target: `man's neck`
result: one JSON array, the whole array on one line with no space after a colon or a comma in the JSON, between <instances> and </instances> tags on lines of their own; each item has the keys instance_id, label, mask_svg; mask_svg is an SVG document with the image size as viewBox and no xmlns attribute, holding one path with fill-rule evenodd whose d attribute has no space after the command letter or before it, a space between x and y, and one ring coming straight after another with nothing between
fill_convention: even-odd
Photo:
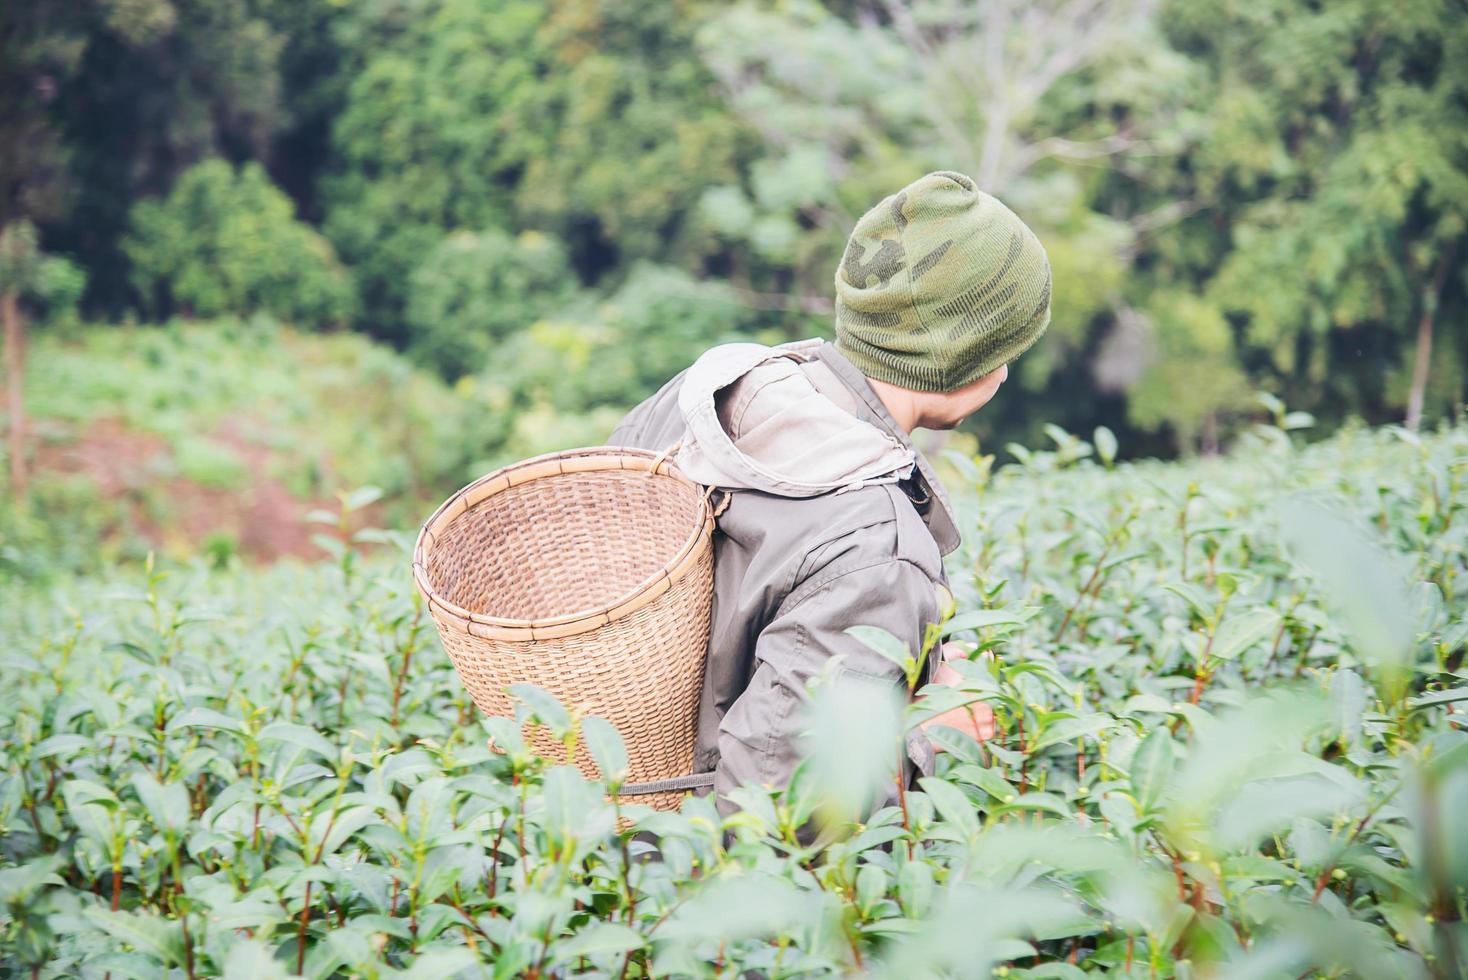
<instances>
[{"instance_id":1,"label":"man's neck","mask_svg":"<svg viewBox=\"0 0 1468 980\"><path fill-rule=\"evenodd\" d=\"M910 436L913 430L922 425L922 419L910 391L867 376L866 380L902 431Z\"/></svg>"}]
</instances>

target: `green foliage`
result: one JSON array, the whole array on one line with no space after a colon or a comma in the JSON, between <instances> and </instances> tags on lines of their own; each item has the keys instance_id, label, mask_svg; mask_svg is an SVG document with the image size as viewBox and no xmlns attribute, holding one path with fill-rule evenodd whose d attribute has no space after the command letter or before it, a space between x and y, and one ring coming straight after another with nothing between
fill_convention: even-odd
<instances>
[{"instance_id":1,"label":"green foliage","mask_svg":"<svg viewBox=\"0 0 1468 980\"><path fill-rule=\"evenodd\" d=\"M1228 229L1217 266L1197 270L1211 304L1241 321L1251 349L1262 356L1282 380L1324 389L1319 403L1351 403L1369 411L1383 403L1361 392L1374 384L1359 369L1363 347L1388 346L1387 368L1406 373L1411 345L1424 319L1442 333L1436 349L1464 350L1457 315L1465 291L1448 279L1468 243L1468 147L1461 138L1468 81L1451 67L1468 55L1468 31L1460 12L1445 2L1399 4L1354 0L1321 7L1299 4L1261 4L1247 12L1223 3L1170 3L1164 21L1177 43L1205 72L1204 90L1222 122L1187 155L1195 169L1194 190ZM1462 375L1459 358L1436 359L1433 414L1449 411ZM1389 392L1389 405L1411 403L1404 376Z\"/></svg>"},{"instance_id":2,"label":"green foliage","mask_svg":"<svg viewBox=\"0 0 1468 980\"><path fill-rule=\"evenodd\" d=\"M46 326L73 332L80 327L79 305L86 288L86 273L79 265L63 256L49 255L41 259L33 292L35 301L41 312L41 320Z\"/></svg>"},{"instance_id":3,"label":"green foliage","mask_svg":"<svg viewBox=\"0 0 1468 980\"><path fill-rule=\"evenodd\" d=\"M5 225L0 231L0 292L25 292L34 289L37 282L41 259L35 226L31 222L23 220Z\"/></svg>"},{"instance_id":4,"label":"green foliage","mask_svg":"<svg viewBox=\"0 0 1468 980\"><path fill-rule=\"evenodd\" d=\"M476 389L511 426L503 452L509 458L529 454L538 447L600 444L630 406L650 394L709 347L729 340L748 339L759 318L734 302L728 291L713 283L703 283L677 269L643 263L635 266L621 287L596 307L566 310L561 317L538 321L509 339L489 361Z\"/></svg>"},{"instance_id":5,"label":"green foliage","mask_svg":"<svg viewBox=\"0 0 1468 980\"><path fill-rule=\"evenodd\" d=\"M540 690L519 687L519 718L477 720L405 571L407 536L393 535L398 557L368 560L342 548L335 564L242 572L179 565L16 589L0 611L10 683L0 693L0 956L47 977L78 972L384 976L683 975L1068 976L1328 975L1378 978L1459 976L1468 951L1468 855L1456 821L1468 799L1467 699L1468 430L1426 436L1355 428L1307 449L1272 425L1256 429L1231 457L1179 466L1096 463L1074 435L958 492L967 544L952 562L958 612L940 628L967 652L959 688L926 688L923 702L889 706L834 683L815 687L809 760L786 791L739 789L741 812L722 821L707 799L689 798L680 813L654 813L615 792L626 749L606 724L576 716ZM873 784L895 768L901 728L970 699L992 705L1001 735L982 746L949 729L936 732L950 750L899 806L850 821ZM612 785L589 783L561 759L532 756L519 729L533 718L574 744L578 730ZM796 831L818 813L824 837L807 845Z\"/></svg>"},{"instance_id":6,"label":"green foliage","mask_svg":"<svg viewBox=\"0 0 1468 980\"><path fill-rule=\"evenodd\" d=\"M128 233L131 209L142 198L165 191L193 163L218 154L233 160L268 160L274 135L291 120L289 79L282 78L283 28L294 19L285 14L293 8L332 9L332 0L208 0L100 0L73 4L8 4L0 13L7 50L0 57L0 80L7 108L24 107L14 117L18 140L7 130L5 146L25 146L27 152L5 161L5 187L18 190L20 212L42 222L46 248L76 256L88 273L90 314L119 315L132 307L128 263L119 246Z\"/></svg>"},{"instance_id":7,"label":"green foliage","mask_svg":"<svg viewBox=\"0 0 1468 980\"><path fill-rule=\"evenodd\" d=\"M1248 405L1249 384L1238 364L1231 329L1218 308L1184 291L1157 291L1149 301L1153 361L1132 390L1128 401L1129 418L1148 429L1173 426L1185 444L1193 444L1209 417Z\"/></svg>"},{"instance_id":8,"label":"green foliage","mask_svg":"<svg viewBox=\"0 0 1468 980\"><path fill-rule=\"evenodd\" d=\"M753 135L718 97L711 74L692 43L703 21L720 6L702 1L651 5L635 0L557 0L538 39L547 68L515 123L532 145L514 197L518 222L548 227L575 244L579 266L595 274L639 261L676 261L688 268L707 244L690 219L702 190L714 181L732 177Z\"/></svg>"},{"instance_id":9,"label":"green foliage","mask_svg":"<svg viewBox=\"0 0 1468 980\"><path fill-rule=\"evenodd\" d=\"M493 446L493 427L482 424L483 407L386 348L353 334L305 335L260 318L128 329L95 327L70 338L38 337L31 349L27 405L57 441L80 438L96 420L115 419L132 433L163 438L183 473L217 485L232 485L238 476L239 457L228 445L266 448L277 457L278 474L300 497L328 496L345 486L372 484L382 487L412 514L441 492L468 481Z\"/></svg>"},{"instance_id":10,"label":"green foliage","mask_svg":"<svg viewBox=\"0 0 1468 980\"><path fill-rule=\"evenodd\" d=\"M14 292L25 306L33 310L44 324L66 330L75 329L79 324L77 308L86 284L85 271L63 256L46 254L39 249L36 227L28 220L19 220L0 229L0 292Z\"/></svg>"},{"instance_id":11,"label":"green foliage","mask_svg":"<svg viewBox=\"0 0 1468 980\"><path fill-rule=\"evenodd\" d=\"M350 280L325 239L295 218L291 200L278 190L258 164L248 163L237 171L224 161L209 159L182 175L165 201L142 201L132 211L132 235L123 245L133 265L133 283L150 311L179 311L202 317L263 312L308 328L342 323L352 314L354 302Z\"/></svg>"},{"instance_id":12,"label":"green foliage","mask_svg":"<svg viewBox=\"0 0 1468 980\"><path fill-rule=\"evenodd\" d=\"M86 316L241 315L260 309L302 325L348 323L461 378L522 356L520 332L539 322L599 322L584 309L614 293L641 262L675 268L750 308L779 314L773 335L787 340L829 331L832 275L851 225L866 208L928 169L961 168L1015 209L1047 243L1056 279L1051 334L1014 366L1025 399L1001 399L967 426L982 442L1040 441L1045 420L1082 432L1106 424L1135 455L1212 450L1249 429L1255 390L1282 396L1329 429L1356 415L1373 423L1451 418L1468 396L1468 145L1464 145L1468 27L1455 0L1103 0L1093 3L987 0L982 11L947 0L803 0L778 3L480 0L101 0L0 10L0 144L28 150L0 161L0 222L31 217L47 254L69 256L86 276L62 275L43 315L66 325L78 288ZM521 288L449 258L464 235L515 237L532 230L555 238L576 281L528 277ZM219 172L231 160L254 177L220 178L208 221L158 218L156 196L180 195L199 161ZM537 409L532 428L574 436L595 431L587 416ZM600 293L567 306L577 284ZM501 443L517 422L490 421Z\"/></svg>"},{"instance_id":13,"label":"green foliage","mask_svg":"<svg viewBox=\"0 0 1468 980\"><path fill-rule=\"evenodd\" d=\"M509 134L511 112L535 83L535 64L524 56L534 50L534 34L544 16L541 5L527 2L507 3L496 9L463 0L444 0L401 15L389 4L381 25L363 25L364 63L348 87L345 105L332 124L332 142L340 164L324 183L326 210L324 230L356 274L363 296L373 309L400 317L409 275L450 228L482 229L509 226L511 200L503 176L524 160Z\"/></svg>"},{"instance_id":14,"label":"green foliage","mask_svg":"<svg viewBox=\"0 0 1468 980\"><path fill-rule=\"evenodd\" d=\"M431 251L412 274L409 288L407 316L412 330L414 352L450 380L478 372L511 334L531 325L569 301L577 293L578 283L566 260L565 251L557 240L536 232L526 232L514 239L497 230L477 234L456 231Z\"/></svg>"},{"instance_id":15,"label":"green foliage","mask_svg":"<svg viewBox=\"0 0 1468 980\"><path fill-rule=\"evenodd\" d=\"M436 0L409 8L391 4L363 14L355 25L364 60L331 131L338 164L325 180L326 232L358 273L364 295L381 318L376 330L397 337L408 275L444 235L457 229L545 229L570 241L577 266L595 276L622 261L667 256L677 244L679 221L706 180L728 169L730 125L709 90L702 66L688 48L691 17L683 5L649 5L618 0L568 0L555 4L514 2L486 5L475 0Z\"/></svg>"}]
</instances>

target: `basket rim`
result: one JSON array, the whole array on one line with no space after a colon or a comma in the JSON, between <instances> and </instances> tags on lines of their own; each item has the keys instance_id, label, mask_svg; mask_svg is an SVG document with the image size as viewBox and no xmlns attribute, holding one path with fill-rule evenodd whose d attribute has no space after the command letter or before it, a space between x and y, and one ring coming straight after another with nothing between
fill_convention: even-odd
<instances>
[{"instance_id":1,"label":"basket rim","mask_svg":"<svg viewBox=\"0 0 1468 980\"><path fill-rule=\"evenodd\" d=\"M502 467L473 480L442 503L422 525L413 551L412 568L415 582L435 618L461 632L488 639L533 641L564 637L598 628L641 608L663 594L693 569L705 550L711 547L711 534L715 522L707 494L667 459L667 455L633 447L597 446L548 453ZM626 593L603 605L556 616L531 620L497 617L467 610L438 594L428 579L426 565L429 553L437 543L437 534L473 506L505 490L538 480L574 473L608 470L633 471L675 478L699 492L702 519L696 523L678 551L655 572Z\"/></svg>"}]
</instances>

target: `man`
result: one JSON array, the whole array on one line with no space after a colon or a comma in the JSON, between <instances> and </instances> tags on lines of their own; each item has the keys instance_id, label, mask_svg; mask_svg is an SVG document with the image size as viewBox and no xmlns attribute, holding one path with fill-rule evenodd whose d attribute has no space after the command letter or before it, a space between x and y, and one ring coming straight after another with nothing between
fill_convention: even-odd
<instances>
[{"instance_id":1,"label":"man","mask_svg":"<svg viewBox=\"0 0 1468 980\"><path fill-rule=\"evenodd\" d=\"M945 492L908 436L914 428L952 428L989 401L1007 377L1008 364L1041 336L1050 321L1051 274L1042 244L1018 217L960 173L928 173L864 214L852 232L836 277L835 344L816 339L785 345L729 344L711 350L627 415L608 442L668 452L688 477L727 492L728 502L717 521L713 622L698 722L695 773L711 773L721 812L733 810L725 794L744 782L783 787L799 760L806 684L839 654L839 674L905 685L896 666L844 632L855 624L882 627L917 651L926 625L939 620L937 585L947 585L941 558L959 546L959 535ZM992 714L983 705L934 718L983 738L992 733ZM908 738L908 778L932 771L933 745L919 732ZM956 674L938 664L927 671L929 681L950 682Z\"/></svg>"}]
</instances>

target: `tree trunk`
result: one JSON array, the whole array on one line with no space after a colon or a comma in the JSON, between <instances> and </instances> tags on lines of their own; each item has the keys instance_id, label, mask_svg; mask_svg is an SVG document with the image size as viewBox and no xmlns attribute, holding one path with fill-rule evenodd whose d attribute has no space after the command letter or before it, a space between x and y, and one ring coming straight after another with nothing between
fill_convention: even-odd
<instances>
[{"instance_id":1,"label":"tree trunk","mask_svg":"<svg viewBox=\"0 0 1468 980\"><path fill-rule=\"evenodd\" d=\"M0 295L0 316L3 316L9 432L10 482L13 494L18 501L24 498L26 487L24 444L23 368L22 329L17 294L12 290Z\"/></svg>"},{"instance_id":2,"label":"tree trunk","mask_svg":"<svg viewBox=\"0 0 1468 980\"><path fill-rule=\"evenodd\" d=\"M1201 445L1202 455L1209 458L1215 457L1219 454L1218 417L1216 411L1210 411L1204 416L1201 438Z\"/></svg>"},{"instance_id":3,"label":"tree trunk","mask_svg":"<svg viewBox=\"0 0 1468 980\"><path fill-rule=\"evenodd\" d=\"M1435 316L1454 249L1449 246L1441 256L1431 284L1424 290L1421 314L1418 325L1413 372L1405 422L1407 428L1414 432L1419 430L1430 368Z\"/></svg>"}]
</instances>

